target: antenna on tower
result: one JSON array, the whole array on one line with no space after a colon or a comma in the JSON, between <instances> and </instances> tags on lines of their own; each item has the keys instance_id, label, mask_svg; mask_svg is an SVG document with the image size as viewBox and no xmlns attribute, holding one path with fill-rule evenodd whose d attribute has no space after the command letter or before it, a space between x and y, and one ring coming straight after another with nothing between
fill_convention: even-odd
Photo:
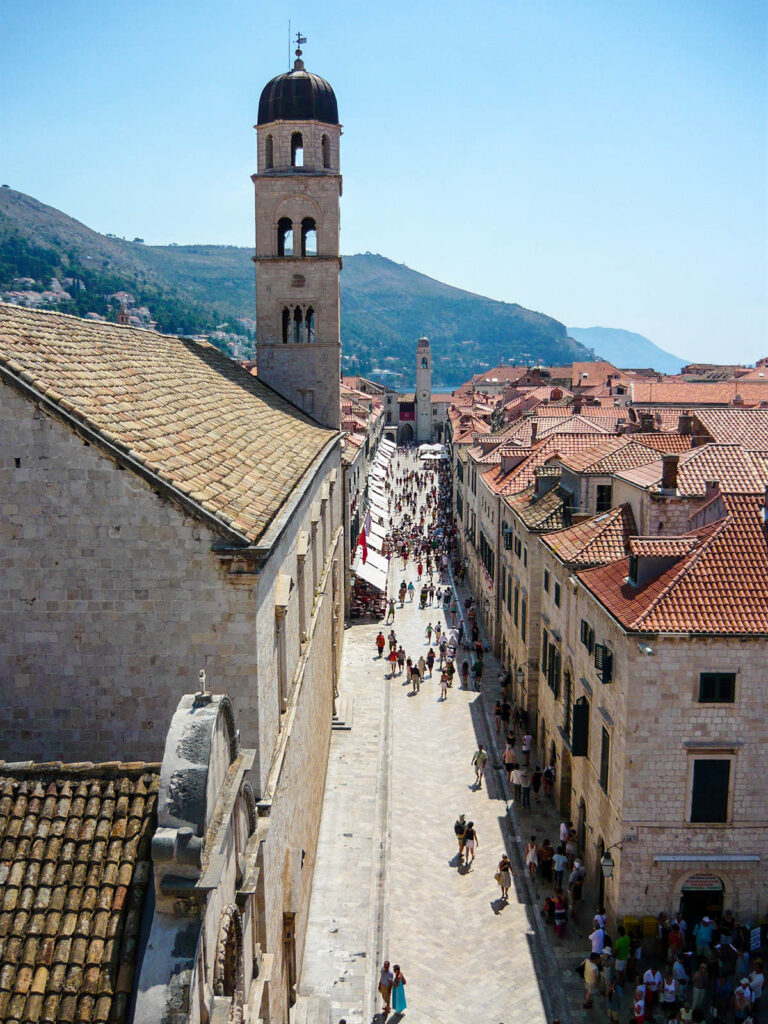
<instances>
[{"instance_id":1,"label":"antenna on tower","mask_svg":"<svg viewBox=\"0 0 768 1024\"><path fill-rule=\"evenodd\" d=\"M288 24L288 68L290 71L291 61L291 40L292 36L291 31L291 20L289 17Z\"/></svg>"}]
</instances>

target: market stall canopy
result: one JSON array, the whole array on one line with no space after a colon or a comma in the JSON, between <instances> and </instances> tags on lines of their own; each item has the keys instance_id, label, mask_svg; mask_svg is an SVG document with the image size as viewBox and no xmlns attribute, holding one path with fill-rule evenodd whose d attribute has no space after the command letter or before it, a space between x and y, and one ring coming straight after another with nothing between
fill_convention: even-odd
<instances>
[{"instance_id":1,"label":"market stall canopy","mask_svg":"<svg viewBox=\"0 0 768 1024\"><path fill-rule=\"evenodd\" d=\"M386 479L386 472L384 468L378 465L374 465L369 474L369 479L383 480Z\"/></svg>"}]
</instances>

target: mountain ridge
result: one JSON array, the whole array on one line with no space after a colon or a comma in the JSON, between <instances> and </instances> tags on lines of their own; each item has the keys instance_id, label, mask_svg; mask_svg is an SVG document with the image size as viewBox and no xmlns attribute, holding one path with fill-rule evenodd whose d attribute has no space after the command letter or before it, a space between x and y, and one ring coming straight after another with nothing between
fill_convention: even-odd
<instances>
[{"instance_id":1,"label":"mountain ridge","mask_svg":"<svg viewBox=\"0 0 768 1024\"><path fill-rule=\"evenodd\" d=\"M17 300L59 309L82 316L89 313L114 319L121 304L129 303L132 321L170 333L205 334L221 348L237 358L252 356L255 309L254 273L251 248L211 244L154 246L99 233L64 213L8 186L0 187L0 294L16 291ZM368 252L344 257L341 275L342 353L343 373L377 377L397 388L413 386L416 338L426 334L433 344L433 381L436 387L457 385L474 374L503 362L560 364L593 358L588 346L569 336L566 326L548 315L451 286L382 256ZM42 301L26 298L23 289L46 296Z\"/></svg>"}]
</instances>

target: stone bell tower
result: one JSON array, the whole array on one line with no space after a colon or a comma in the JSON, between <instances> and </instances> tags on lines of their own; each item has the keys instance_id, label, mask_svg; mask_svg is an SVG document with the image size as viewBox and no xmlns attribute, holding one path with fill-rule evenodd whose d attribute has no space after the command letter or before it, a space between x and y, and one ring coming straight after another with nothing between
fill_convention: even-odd
<instances>
[{"instance_id":1,"label":"stone bell tower","mask_svg":"<svg viewBox=\"0 0 768 1024\"><path fill-rule=\"evenodd\" d=\"M301 50L297 49L293 69L272 79L261 92L256 130L258 142L257 173L251 176L255 186L257 341L257 370L259 378L325 426L340 429L340 399L339 200L342 189L339 160L340 127L335 95L327 81L305 70Z\"/></svg>"},{"instance_id":2,"label":"stone bell tower","mask_svg":"<svg viewBox=\"0 0 768 1024\"><path fill-rule=\"evenodd\" d=\"M429 339L422 337L417 344L416 391L415 397L416 409L416 439L418 443L428 443L432 441L432 384L431 353Z\"/></svg>"}]
</instances>

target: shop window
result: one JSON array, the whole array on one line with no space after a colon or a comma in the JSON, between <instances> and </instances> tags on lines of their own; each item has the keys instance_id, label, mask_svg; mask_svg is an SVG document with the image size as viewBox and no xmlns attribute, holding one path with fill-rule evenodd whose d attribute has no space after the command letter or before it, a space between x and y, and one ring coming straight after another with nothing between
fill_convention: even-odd
<instances>
[{"instance_id":1,"label":"shop window","mask_svg":"<svg viewBox=\"0 0 768 1024\"><path fill-rule=\"evenodd\" d=\"M699 695L698 699L700 703L735 703L735 687L736 677L734 673L712 672L702 672L699 677Z\"/></svg>"},{"instance_id":2,"label":"shop window","mask_svg":"<svg viewBox=\"0 0 768 1024\"><path fill-rule=\"evenodd\" d=\"M691 822L707 823L726 822L728 818L728 801L730 778L730 760L720 759L694 759L691 801Z\"/></svg>"}]
</instances>

